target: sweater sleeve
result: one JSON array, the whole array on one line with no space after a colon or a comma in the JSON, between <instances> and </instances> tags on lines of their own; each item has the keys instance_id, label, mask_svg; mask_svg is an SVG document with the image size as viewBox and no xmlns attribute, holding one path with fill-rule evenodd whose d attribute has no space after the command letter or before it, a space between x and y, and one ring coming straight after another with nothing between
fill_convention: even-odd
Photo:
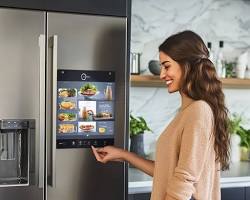
<instances>
[{"instance_id":1,"label":"sweater sleeve","mask_svg":"<svg viewBox=\"0 0 250 200\"><path fill-rule=\"evenodd\" d=\"M173 176L171 177L166 189L166 196L165 200L170 200L174 199L179 200L189 200L192 195L195 191L194 185L200 178L204 165L207 155L209 146L211 142L210 140L210 136L212 132L212 122L213 118L211 109L206 103L202 102L190 108L185 118L185 124L182 132L180 149L178 163L176 168L175 168Z\"/></svg>"}]
</instances>

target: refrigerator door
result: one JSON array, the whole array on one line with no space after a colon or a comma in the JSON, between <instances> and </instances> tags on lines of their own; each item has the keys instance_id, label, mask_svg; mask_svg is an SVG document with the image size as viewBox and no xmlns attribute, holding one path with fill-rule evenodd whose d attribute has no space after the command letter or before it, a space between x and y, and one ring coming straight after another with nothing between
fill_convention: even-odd
<instances>
[{"instance_id":1,"label":"refrigerator door","mask_svg":"<svg viewBox=\"0 0 250 200\"><path fill-rule=\"evenodd\" d=\"M31 119L35 120L35 128L30 132L29 143L29 180L29 186L24 186L0 187L0 199L9 200L15 199L24 200L42 200L44 191L44 162L43 152L44 144L43 138L44 134L43 128L45 123L44 117L45 111L44 107L45 103L45 58L45 18L46 16L44 12L0 8L0 88L1 94L0 119ZM4 160L0 162L3 164Z\"/></svg>"},{"instance_id":2,"label":"refrigerator door","mask_svg":"<svg viewBox=\"0 0 250 200\"><path fill-rule=\"evenodd\" d=\"M126 58L127 54L127 22L127 18L70 14L54 13L48 13L47 19L48 27L48 45L47 66L48 76L47 85L49 93L47 95L48 100L47 109L47 129L48 135L47 139L48 155L48 200L98 200L102 199L113 200L121 200L125 199L126 193L126 168L124 163L113 162L105 165L101 164L96 161L90 148L82 148L56 149L56 113L57 105L56 101L57 93L57 76L56 72L61 69L68 70L115 71L116 96L115 109L115 137L114 142L116 147L125 148L126 132L126 114L127 110L126 93L128 85L127 80L127 62Z\"/></svg>"}]
</instances>

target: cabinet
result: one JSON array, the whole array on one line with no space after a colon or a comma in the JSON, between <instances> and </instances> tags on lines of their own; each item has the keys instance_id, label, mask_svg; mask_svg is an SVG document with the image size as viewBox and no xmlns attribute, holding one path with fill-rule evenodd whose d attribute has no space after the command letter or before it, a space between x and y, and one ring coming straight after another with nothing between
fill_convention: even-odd
<instances>
[{"instance_id":1,"label":"cabinet","mask_svg":"<svg viewBox=\"0 0 250 200\"><path fill-rule=\"evenodd\" d=\"M113 16L128 16L128 15L130 8L130 4L131 4L130 0L74 0L20 0L1 0L0 5L0 7L22 8L33 9L43 10L50 11L58 11L69 12L89 14L93 14Z\"/></svg>"},{"instance_id":2,"label":"cabinet","mask_svg":"<svg viewBox=\"0 0 250 200\"><path fill-rule=\"evenodd\" d=\"M147 75L132 75L131 78L131 86L140 87L166 87L166 86L165 82L160 79L159 76ZM250 79L243 79L231 78L227 78L225 79L221 79L222 84L223 88L250 88Z\"/></svg>"},{"instance_id":3,"label":"cabinet","mask_svg":"<svg viewBox=\"0 0 250 200\"><path fill-rule=\"evenodd\" d=\"M75 12L91 14L109 15L116 16L127 16L127 1L125 0L73 0L44 0L46 9L52 11L50 10L62 11L71 12Z\"/></svg>"},{"instance_id":4,"label":"cabinet","mask_svg":"<svg viewBox=\"0 0 250 200\"><path fill-rule=\"evenodd\" d=\"M245 193L246 195L245 199L248 200L250 199L250 187L247 187Z\"/></svg>"},{"instance_id":5,"label":"cabinet","mask_svg":"<svg viewBox=\"0 0 250 200\"><path fill-rule=\"evenodd\" d=\"M18 0L1 0L0 5L0 7L4 7L19 8L36 9L44 10L45 8L45 0L20 0L22 1Z\"/></svg>"},{"instance_id":6,"label":"cabinet","mask_svg":"<svg viewBox=\"0 0 250 200\"><path fill-rule=\"evenodd\" d=\"M241 187L243 188L225 188L221 190L221 200L246 200L245 197L245 188Z\"/></svg>"}]
</instances>

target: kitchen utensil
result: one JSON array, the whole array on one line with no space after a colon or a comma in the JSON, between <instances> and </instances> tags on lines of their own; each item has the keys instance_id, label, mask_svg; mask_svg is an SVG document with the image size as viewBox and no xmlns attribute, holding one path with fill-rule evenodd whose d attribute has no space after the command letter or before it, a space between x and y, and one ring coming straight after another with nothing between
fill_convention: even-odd
<instances>
[{"instance_id":1,"label":"kitchen utensil","mask_svg":"<svg viewBox=\"0 0 250 200\"><path fill-rule=\"evenodd\" d=\"M137 75L140 74L140 61L141 53L131 53L130 62L130 73L133 74Z\"/></svg>"},{"instance_id":2,"label":"kitchen utensil","mask_svg":"<svg viewBox=\"0 0 250 200\"><path fill-rule=\"evenodd\" d=\"M151 73L155 75L160 75L160 62L157 60L150 60L148 64L148 67Z\"/></svg>"}]
</instances>

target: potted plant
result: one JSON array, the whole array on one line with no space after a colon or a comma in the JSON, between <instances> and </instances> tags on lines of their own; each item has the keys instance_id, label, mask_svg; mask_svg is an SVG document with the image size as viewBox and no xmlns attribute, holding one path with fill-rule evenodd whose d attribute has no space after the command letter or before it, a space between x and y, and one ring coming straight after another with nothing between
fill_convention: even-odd
<instances>
[{"instance_id":1,"label":"potted plant","mask_svg":"<svg viewBox=\"0 0 250 200\"><path fill-rule=\"evenodd\" d=\"M250 161L250 129L248 130L244 128L241 126L239 130L238 129L237 133L240 137L241 139L240 148L241 146L241 160L246 161Z\"/></svg>"},{"instance_id":2,"label":"potted plant","mask_svg":"<svg viewBox=\"0 0 250 200\"><path fill-rule=\"evenodd\" d=\"M234 113L229 119L228 124L229 129L229 133L231 134L230 138L231 152L230 151L231 157L231 162L235 163L240 161L240 145L241 139L239 135L237 134L240 129L242 120L241 116L238 115Z\"/></svg>"},{"instance_id":3,"label":"potted plant","mask_svg":"<svg viewBox=\"0 0 250 200\"><path fill-rule=\"evenodd\" d=\"M152 132L150 128L148 127L147 123L143 117L134 117L131 113L130 115L130 137L131 141L130 146L130 151L135 153L141 156L145 157L143 135L145 131L149 131Z\"/></svg>"}]
</instances>

